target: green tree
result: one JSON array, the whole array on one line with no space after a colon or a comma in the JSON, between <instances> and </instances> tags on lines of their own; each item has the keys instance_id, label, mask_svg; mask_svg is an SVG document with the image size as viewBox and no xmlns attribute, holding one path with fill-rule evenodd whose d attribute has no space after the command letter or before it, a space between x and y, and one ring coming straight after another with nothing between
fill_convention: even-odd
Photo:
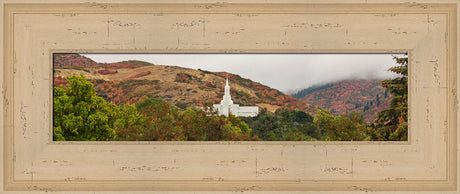
<instances>
[{"instance_id":1,"label":"green tree","mask_svg":"<svg viewBox=\"0 0 460 194\"><path fill-rule=\"evenodd\" d=\"M267 141L312 141L318 139L319 135L318 129L313 123L313 117L303 111L292 110L286 109L279 109L272 113L263 108L256 117L248 118L243 118L245 123L247 123L250 129L252 129L251 133L252 137Z\"/></svg>"},{"instance_id":2,"label":"green tree","mask_svg":"<svg viewBox=\"0 0 460 194\"><path fill-rule=\"evenodd\" d=\"M334 134L333 123L334 118L330 112L326 110L321 110L320 108L317 112L317 113L314 118L314 124L316 125L319 130L320 135L322 138L322 140L330 140L330 138L328 138L333 132ZM328 130L333 130L331 131Z\"/></svg>"},{"instance_id":3,"label":"green tree","mask_svg":"<svg viewBox=\"0 0 460 194\"><path fill-rule=\"evenodd\" d=\"M144 115L140 114L134 105L126 104L120 106L116 116L117 118L114 123L114 128L117 134L117 140L128 141L126 140L135 141L144 140L145 136L144 135L145 123L148 118Z\"/></svg>"},{"instance_id":4,"label":"green tree","mask_svg":"<svg viewBox=\"0 0 460 194\"><path fill-rule=\"evenodd\" d=\"M379 132L373 136L374 140L407 141L407 122L408 104L407 100L408 96L408 57L403 57L399 58L394 56L394 59L398 65L389 69L389 71L399 74L399 77L393 79L383 80L381 83L383 87L393 95L393 99L390 103L390 107L389 108L378 113L375 121L373 122L377 124L376 130Z\"/></svg>"},{"instance_id":5,"label":"green tree","mask_svg":"<svg viewBox=\"0 0 460 194\"><path fill-rule=\"evenodd\" d=\"M210 110L206 112L202 110L188 107L181 115L178 124L181 126L187 140L194 141L214 141L225 140L226 138L228 126L225 128L228 122L224 116L218 116L216 112Z\"/></svg>"},{"instance_id":6,"label":"green tree","mask_svg":"<svg viewBox=\"0 0 460 194\"><path fill-rule=\"evenodd\" d=\"M177 122L177 118L179 118L179 114L180 112L178 108L161 99L155 98L147 98L142 101L137 103L136 106L137 109L140 113L148 118L145 123L142 133L144 137L142 140L147 141L176 141L185 140L185 136L182 132L181 127Z\"/></svg>"},{"instance_id":7,"label":"green tree","mask_svg":"<svg viewBox=\"0 0 460 194\"><path fill-rule=\"evenodd\" d=\"M281 137L280 137L281 139L279 140L285 140L287 136L294 128L294 121L295 117L294 113L290 111L287 109L283 109L279 114L279 118L280 124L279 129Z\"/></svg>"},{"instance_id":8,"label":"green tree","mask_svg":"<svg viewBox=\"0 0 460 194\"><path fill-rule=\"evenodd\" d=\"M272 141L280 140L280 133L279 128L280 124L279 120L276 115L272 113L267 111L266 109L262 109L262 110L255 119L251 126L253 136L257 136L263 140L267 140Z\"/></svg>"},{"instance_id":9,"label":"green tree","mask_svg":"<svg viewBox=\"0 0 460 194\"><path fill-rule=\"evenodd\" d=\"M184 133L188 141L204 141L207 139L207 135L206 135L210 129L209 129L207 124L208 122L207 113L204 111L196 110L195 108L189 107L182 113L182 117L180 125L183 127ZM206 118L204 119L199 119L201 118Z\"/></svg>"},{"instance_id":10,"label":"green tree","mask_svg":"<svg viewBox=\"0 0 460 194\"><path fill-rule=\"evenodd\" d=\"M322 135L322 140L329 141L358 141L369 140L367 133L368 129L366 125L362 116L357 113L352 113L348 115L344 116L333 116L329 111L325 110L318 110L318 113L315 115L314 122L320 130Z\"/></svg>"},{"instance_id":11,"label":"green tree","mask_svg":"<svg viewBox=\"0 0 460 194\"><path fill-rule=\"evenodd\" d=\"M303 125L299 126L299 129L303 134L312 138L311 140L320 139L321 139L321 136L319 128L313 123L313 118L311 122L306 121L308 122L303 123Z\"/></svg>"},{"instance_id":12,"label":"green tree","mask_svg":"<svg viewBox=\"0 0 460 194\"><path fill-rule=\"evenodd\" d=\"M294 111L296 110L292 111L292 113L294 116L294 122L300 123L313 122L313 120L314 118L310 115L303 111Z\"/></svg>"},{"instance_id":13,"label":"green tree","mask_svg":"<svg viewBox=\"0 0 460 194\"><path fill-rule=\"evenodd\" d=\"M83 74L79 76L74 75L67 78L69 84L66 88L60 87L54 87L53 92L53 118L53 139L57 141L84 141L88 140L93 141L103 141L114 140L116 136L115 130L113 128L113 123L117 107L113 103L108 103L100 97L96 96L96 93L92 83L86 80Z\"/></svg>"},{"instance_id":14,"label":"green tree","mask_svg":"<svg viewBox=\"0 0 460 194\"><path fill-rule=\"evenodd\" d=\"M228 133L227 137L230 139L235 140L249 140L250 138L250 134L251 130L248 125L243 121L242 121L240 117L237 117L233 115L229 115L229 117L227 117L228 125L227 124L228 129L227 133Z\"/></svg>"}]
</instances>

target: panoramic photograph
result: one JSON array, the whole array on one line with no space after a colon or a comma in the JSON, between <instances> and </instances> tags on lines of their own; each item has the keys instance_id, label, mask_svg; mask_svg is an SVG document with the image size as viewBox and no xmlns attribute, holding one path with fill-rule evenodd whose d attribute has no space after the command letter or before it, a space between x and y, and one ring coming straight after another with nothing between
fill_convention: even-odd
<instances>
[{"instance_id":1,"label":"panoramic photograph","mask_svg":"<svg viewBox=\"0 0 460 194\"><path fill-rule=\"evenodd\" d=\"M60 141L407 141L408 131L408 59L406 54L195 54L98 54L54 53L53 60L53 141Z\"/></svg>"}]
</instances>

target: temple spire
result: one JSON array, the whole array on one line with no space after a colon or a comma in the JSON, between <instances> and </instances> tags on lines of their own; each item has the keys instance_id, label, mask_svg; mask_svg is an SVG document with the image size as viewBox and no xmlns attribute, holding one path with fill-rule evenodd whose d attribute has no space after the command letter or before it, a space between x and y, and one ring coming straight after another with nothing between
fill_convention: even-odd
<instances>
[{"instance_id":1,"label":"temple spire","mask_svg":"<svg viewBox=\"0 0 460 194\"><path fill-rule=\"evenodd\" d=\"M226 84L225 86L223 100L221 102L222 105L227 104L225 105L229 105L233 104L233 101L231 99L230 91L230 87L228 81L228 75L227 73Z\"/></svg>"}]
</instances>

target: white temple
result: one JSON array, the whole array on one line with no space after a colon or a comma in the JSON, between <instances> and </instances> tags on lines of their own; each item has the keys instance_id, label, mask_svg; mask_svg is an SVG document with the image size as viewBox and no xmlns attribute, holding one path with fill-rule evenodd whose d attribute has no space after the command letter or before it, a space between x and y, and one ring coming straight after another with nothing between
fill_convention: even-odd
<instances>
[{"instance_id":1,"label":"white temple","mask_svg":"<svg viewBox=\"0 0 460 194\"><path fill-rule=\"evenodd\" d=\"M228 83L228 79L227 77L225 88L225 92L223 98L223 100L219 103L221 104L213 104L214 110L218 111L218 114L228 116L230 114L237 116L246 117L253 117L257 116L259 111L259 107L255 106L239 106L239 104L233 104L233 101L231 100L230 91L230 87Z\"/></svg>"}]
</instances>

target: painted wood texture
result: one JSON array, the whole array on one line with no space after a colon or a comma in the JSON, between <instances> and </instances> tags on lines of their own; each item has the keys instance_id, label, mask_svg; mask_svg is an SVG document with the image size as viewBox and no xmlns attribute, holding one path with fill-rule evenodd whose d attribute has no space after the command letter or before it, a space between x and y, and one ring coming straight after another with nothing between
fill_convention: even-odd
<instances>
[{"instance_id":1,"label":"painted wood texture","mask_svg":"<svg viewBox=\"0 0 460 194\"><path fill-rule=\"evenodd\" d=\"M457 156L458 72L457 68L458 46L458 1L445 1L452 4L434 3L397 3L361 2L336 4L317 4L299 1L265 3L259 0L253 3L229 2L195 3L187 1L173 4L161 1L132 3L74 3L68 4L33 2L22 4L7 1L2 3L3 15L3 45L1 74L3 111L0 115L2 126L2 191L8 193L16 190L39 191L150 191L167 190L190 191L277 191L377 191L416 190L457 192ZM189 52L204 53L330 53L393 53L408 52L409 58L409 141L405 142L52 142L52 54L56 52L185 53Z\"/></svg>"}]
</instances>

